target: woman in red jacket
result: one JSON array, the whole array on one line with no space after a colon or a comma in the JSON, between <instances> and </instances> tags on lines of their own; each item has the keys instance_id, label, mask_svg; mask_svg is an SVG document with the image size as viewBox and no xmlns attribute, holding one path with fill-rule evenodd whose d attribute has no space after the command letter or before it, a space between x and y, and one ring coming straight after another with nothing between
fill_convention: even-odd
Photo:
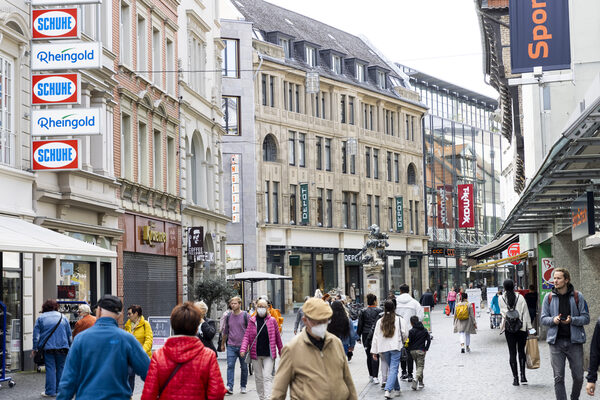
<instances>
[{"instance_id":1,"label":"woman in red jacket","mask_svg":"<svg viewBox=\"0 0 600 400\"><path fill-rule=\"evenodd\" d=\"M191 301L175 306L171 315L171 326L175 335L167 340L162 348L153 353L144 386L142 400L170 399L175 400L222 400L227 392L222 379L215 353L204 346L196 336L201 316L199 311Z\"/></svg>"},{"instance_id":2,"label":"woman in red jacket","mask_svg":"<svg viewBox=\"0 0 600 400\"><path fill-rule=\"evenodd\" d=\"M282 347L282 343L277 320L268 313L268 302L262 298L257 301L257 315L250 318L248 326L244 336L240 350L240 354L243 358L249 351L255 373L255 379L259 400L267 400L271 398L271 393L273 377L272 373L274 365L278 352L281 353Z\"/></svg>"}]
</instances>

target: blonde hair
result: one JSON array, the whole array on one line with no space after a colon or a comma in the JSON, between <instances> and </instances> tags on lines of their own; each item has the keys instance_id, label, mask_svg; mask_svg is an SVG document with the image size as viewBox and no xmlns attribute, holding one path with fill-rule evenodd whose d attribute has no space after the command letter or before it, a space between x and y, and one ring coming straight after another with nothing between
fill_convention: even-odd
<instances>
[{"instance_id":1,"label":"blonde hair","mask_svg":"<svg viewBox=\"0 0 600 400\"><path fill-rule=\"evenodd\" d=\"M241 304L242 302L241 298L239 296L235 296L231 298L228 302L229 305L232 301L235 301Z\"/></svg>"},{"instance_id":2,"label":"blonde hair","mask_svg":"<svg viewBox=\"0 0 600 400\"><path fill-rule=\"evenodd\" d=\"M205 302L203 301L198 301L194 303L194 307L195 306L200 309L207 313L208 309L208 308Z\"/></svg>"}]
</instances>

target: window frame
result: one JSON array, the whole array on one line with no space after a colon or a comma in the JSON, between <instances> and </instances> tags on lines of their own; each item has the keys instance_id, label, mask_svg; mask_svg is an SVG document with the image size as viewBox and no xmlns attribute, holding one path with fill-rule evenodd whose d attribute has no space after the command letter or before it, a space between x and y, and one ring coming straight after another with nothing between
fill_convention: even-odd
<instances>
[{"instance_id":1,"label":"window frame","mask_svg":"<svg viewBox=\"0 0 600 400\"><path fill-rule=\"evenodd\" d=\"M240 104L241 106L241 100L240 96L222 95L222 101L223 121L222 126L227 136L242 136L240 119L241 115ZM235 103L237 104L235 115L237 120L237 129L234 131L238 133L228 133L235 130L230 129L230 123L229 119L230 113L230 108L228 99L236 99Z\"/></svg>"},{"instance_id":2,"label":"window frame","mask_svg":"<svg viewBox=\"0 0 600 400\"><path fill-rule=\"evenodd\" d=\"M238 79L236 78L240 78L240 63L239 50L240 48L239 43L239 39L231 38L221 38L225 45L224 49L222 51L222 76L224 77ZM230 54L228 50L230 42L235 44L235 48L233 51L234 61L233 69L229 69L230 65L229 65L231 53ZM231 74L230 71L234 71Z\"/></svg>"}]
</instances>

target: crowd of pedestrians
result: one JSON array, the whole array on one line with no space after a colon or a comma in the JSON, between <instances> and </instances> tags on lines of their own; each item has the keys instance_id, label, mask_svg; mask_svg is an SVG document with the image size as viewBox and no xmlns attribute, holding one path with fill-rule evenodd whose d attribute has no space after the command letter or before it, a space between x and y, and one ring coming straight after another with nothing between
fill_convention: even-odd
<instances>
[{"instance_id":1,"label":"crowd of pedestrians","mask_svg":"<svg viewBox=\"0 0 600 400\"><path fill-rule=\"evenodd\" d=\"M33 342L35 361L46 366L46 384L42 397L85 400L131 399L137 374L145 381L141 399L221 399L234 392L236 362L240 363L239 393L247 393L248 365L252 365L258 400L283 399L288 395L293 399L357 399L357 392L348 366L356 344L361 342L367 356L366 364L370 384L381 385L385 399L399 396L403 379L415 391L425 389L424 368L432 338L424 323L423 306L434 308L438 294L428 289L417 302L411 295L407 284L399 287L400 295L390 294L379 308L376 295L366 295L367 304L355 317L347 302L353 302L352 297L323 295L319 293L307 298L297 315L293 330L295 337L284 346L281 336L283 318L264 295L254 301L252 313L244 312L240 296L231 298L218 326L207 316L208 306L202 301L179 304L172 310L170 321L173 334L161 348L153 350L153 332L139 305L130 305L126 311L126 321L121 329L118 323L123 317L123 304L117 296L105 295L98 301L95 318L88 304L79 305L79 319L71 332L69 321L59 311L58 303L51 299L44 302L41 314L34 325ZM505 280L501 289L488 301L491 315L501 315L501 333L505 336L514 385L527 384L526 370L528 361L526 351L537 320L538 300L541 307L539 323L546 328L554 379L554 391L557 399L578 399L584 382L584 345L586 341L584 326L590 323L588 306L583 294L573 287L568 269L556 268L553 274L554 287L540 302L533 287L522 295L511 279ZM460 353L471 352L471 335L478 333L475 308L466 291L451 289L446 300L453 318L453 331L459 334ZM594 397L600 357L600 317L591 340L586 392ZM224 383L217 360L218 350L227 353L227 370ZM567 359L573 382L569 398L565 386L565 372ZM218 332L220 337L215 348L214 340ZM352 317L357 319L356 329Z\"/></svg>"}]
</instances>

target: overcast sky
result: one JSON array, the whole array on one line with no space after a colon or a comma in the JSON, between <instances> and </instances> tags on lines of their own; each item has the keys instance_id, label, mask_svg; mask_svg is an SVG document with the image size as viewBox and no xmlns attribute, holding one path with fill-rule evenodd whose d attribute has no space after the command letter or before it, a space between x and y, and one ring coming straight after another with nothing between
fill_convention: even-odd
<instances>
[{"instance_id":1,"label":"overcast sky","mask_svg":"<svg viewBox=\"0 0 600 400\"><path fill-rule=\"evenodd\" d=\"M496 99L498 95L495 90L484 82L481 36L476 13L474 0L268 0L272 3L315 19L358 36L363 35L391 61L399 62L425 73L491 97Z\"/></svg>"}]
</instances>

